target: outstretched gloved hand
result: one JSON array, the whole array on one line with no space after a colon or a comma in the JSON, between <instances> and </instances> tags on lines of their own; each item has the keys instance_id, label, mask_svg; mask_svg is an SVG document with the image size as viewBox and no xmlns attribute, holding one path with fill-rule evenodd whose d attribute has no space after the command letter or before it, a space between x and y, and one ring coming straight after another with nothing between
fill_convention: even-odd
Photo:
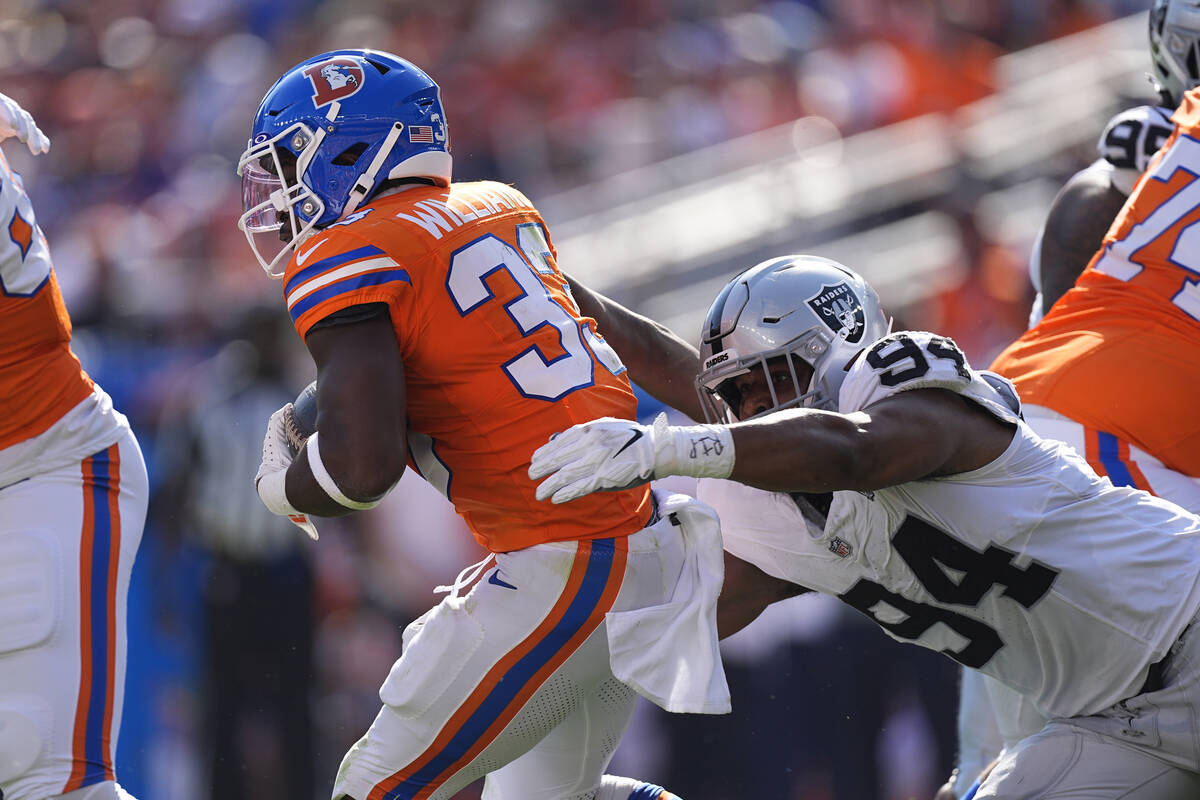
<instances>
[{"instance_id":1,"label":"outstretched gloved hand","mask_svg":"<svg viewBox=\"0 0 1200 800\"><path fill-rule=\"evenodd\" d=\"M48 152L50 145L50 140L37 126L30 113L23 108L14 100L0 93L0 140L11 137L15 137L26 144L32 154L36 155Z\"/></svg>"},{"instance_id":2,"label":"outstretched gloved hand","mask_svg":"<svg viewBox=\"0 0 1200 800\"><path fill-rule=\"evenodd\" d=\"M535 480L549 475L536 489L536 498L558 504L598 491L621 490L669 475L725 478L732 472L734 461L733 437L727 427L717 425L669 426L665 414L660 414L651 427L628 420L606 417L577 425L555 436L533 454L528 476Z\"/></svg>"}]
</instances>

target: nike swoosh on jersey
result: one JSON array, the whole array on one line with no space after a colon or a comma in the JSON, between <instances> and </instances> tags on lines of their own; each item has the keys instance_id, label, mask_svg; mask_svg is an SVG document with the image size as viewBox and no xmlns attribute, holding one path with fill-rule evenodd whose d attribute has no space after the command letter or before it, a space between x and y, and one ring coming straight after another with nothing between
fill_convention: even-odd
<instances>
[{"instance_id":1,"label":"nike swoosh on jersey","mask_svg":"<svg viewBox=\"0 0 1200 800\"><path fill-rule=\"evenodd\" d=\"M617 451L613 454L612 458L615 458L626 449L640 439L643 435L643 430L637 429L628 441Z\"/></svg>"},{"instance_id":2,"label":"nike swoosh on jersey","mask_svg":"<svg viewBox=\"0 0 1200 800\"><path fill-rule=\"evenodd\" d=\"M499 577L499 570L497 569L491 573L488 579L489 583L514 590L517 590L517 587L508 583Z\"/></svg>"},{"instance_id":3,"label":"nike swoosh on jersey","mask_svg":"<svg viewBox=\"0 0 1200 800\"><path fill-rule=\"evenodd\" d=\"M296 255L296 263L298 266L302 266L311 254L321 247L325 243L323 239L314 245L302 254L298 249Z\"/></svg>"}]
</instances>

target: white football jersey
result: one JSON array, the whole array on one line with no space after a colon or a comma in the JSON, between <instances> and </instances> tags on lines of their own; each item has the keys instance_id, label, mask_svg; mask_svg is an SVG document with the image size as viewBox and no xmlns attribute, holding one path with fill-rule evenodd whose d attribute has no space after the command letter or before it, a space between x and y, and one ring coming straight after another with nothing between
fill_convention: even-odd
<instances>
[{"instance_id":1,"label":"white football jersey","mask_svg":"<svg viewBox=\"0 0 1200 800\"><path fill-rule=\"evenodd\" d=\"M1118 487L1098 476L1071 448L1039 437L1018 418L1016 397L1004 378L972 370L953 341L927 333L901 332L877 341L851 368L841 389L839 410L847 414L912 388L937 387L959 392L1017 428L1009 448L992 463L971 472L910 482L869 493L835 491L824 528L808 520L792 497L722 481L701 481L699 496L719 511L727 550L778 577L839 597L876 621L892 637L937 650L1004 683L1029 697L1042 714L1051 717L1092 714L1139 692L1151 664L1161 660L1200 606L1200 518L1144 492Z\"/></svg>"}]
</instances>

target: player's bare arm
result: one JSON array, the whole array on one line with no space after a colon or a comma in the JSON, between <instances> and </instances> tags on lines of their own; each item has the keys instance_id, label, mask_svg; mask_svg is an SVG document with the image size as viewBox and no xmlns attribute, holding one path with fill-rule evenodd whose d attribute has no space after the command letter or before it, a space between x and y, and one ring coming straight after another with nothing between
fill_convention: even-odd
<instances>
[{"instance_id":1,"label":"player's bare arm","mask_svg":"<svg viewBox=\"0 0 1200 800\"><path fill-rule=\"evenodd\" d=\"M318 328L310 333L306 342L318 370L318 422L320 458L331 479L349 499L369 503L383 496L401 478L407 459L404 412L405 390L403 365L389 316L381 315L361 322ZM334 501L315 477L309 459L309 448L302 448L287 474L286 495L296 509L318 516L342 516L354 510Z\"/></svg>"},{"instance_id":2,"label":"player's bare arm","mask_svg":"<svg viewBox=\"0 0 1200 800\"><path fill-rule=\"evenodd\" d=\"M753 622L768 606L776 602L813 591L795 583L771 576L755 565L725 551L724 556L724 580L717 608L717 627L719 639L727 638Z\"/></svg>"},{"instance_id":3,"label":"player's bare arm","mask_svg":"<svg viewBox=\"0 0 1200 800\"><path fill-rule=\"evenodd\" d=\"M841 490L867 491L925 478L968 471L984 466L999 456L1010 443L1014 429L956 393L942 389L914 389L881 401L860 412L845 414L809 409L782 410L758 419L730 426L736 457L730 478L762 489L778 491L821 492Z\"/></svg>"},{"instance_id":4,"label":"player's bare arm","mask_svg":"<svg viewBox=\"0 0 1200 800\"><path fill-rule=\"evenodd\" d=\"M1077 173L1064 186L1054 200L1045 224L1040 255L1041 282L1043 297L1043 308L1047 310L1072 286L1102 244L1105 234L1128 198L1113 185L1108 172L1088 169Z\"/></svg>"},{"instance_id":5,"label":"player's bare arm","mask_svg":"<svg viewBox=\"0 0 1200 800\"><path fill-rule=\"evenodd\" d=\"M628 420L604 419L573 427L534 453L530 469L530 478L550 477L539 485L537 496L560 504L594 491L627 487L668 475L727 478L765 490L814 493L843 490L870 491L911 481L973 470L992 462L1009 446L1015 429L952 391L934 388L909 390L880 401L859 412L845 414L808 408L779 410L760 418L730 425L668 426L664 418L647 427Z\"/></svg>"},{"instance_id":6,"label":"player's bare arm","mask_svg":"<svg viewBox=\"0 0 1200 800\"><path fill-rule=\"evenodd\" d=\"M696 419L704 418L694 386L694 378L699 368L699 351L663 325L637 313L567 276L573 295L583 314L596 320L599 332L617 352L628 369L631 379L660 401Z\"/></svg>"}]
</instances>

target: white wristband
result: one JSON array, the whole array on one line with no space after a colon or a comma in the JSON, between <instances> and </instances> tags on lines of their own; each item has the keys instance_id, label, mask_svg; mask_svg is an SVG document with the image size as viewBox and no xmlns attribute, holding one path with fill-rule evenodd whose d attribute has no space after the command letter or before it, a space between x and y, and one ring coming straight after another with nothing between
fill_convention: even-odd
<instances>
[{"instance_id":1,"label":"white wristband","mask_svg":"<svg viewBox=\"0 0 1200 800\"><path fill-rule=\"evenodd\" d=\"M287 498L285 490L286 469L266 473L257 481L256 488L263 503L273 514L281 516L293 516L301 513L291 505Z\"/></svg>"},{"instance_id":2,"label":"white wristband","mask_svg":"<svg viewBox=\"0 0 1200 800\"><path fill-rule=\"evenodd\" d=\"M734 446L731 430L725 425L668 426L663 413L654 423L655 453L655 473L661 476L670 474L697 477L727 478L731 474L734 464Z\"/></svg>"},{"instance_id":3,"label":"white wristband","mask_svg":"<svg viewBox=\"0 0 1200 800\"><path fill-rule=\"evenodd\" d=\"M363 502L350 499L339 488L325 467L320 456L318 441L318 432L314 432L307 440L306 447L310 467L316 481L331 499L344 507L354 510L365 510L373 508L383 500L382 496L373 500Z\"/></svg>"}]
</instances>

